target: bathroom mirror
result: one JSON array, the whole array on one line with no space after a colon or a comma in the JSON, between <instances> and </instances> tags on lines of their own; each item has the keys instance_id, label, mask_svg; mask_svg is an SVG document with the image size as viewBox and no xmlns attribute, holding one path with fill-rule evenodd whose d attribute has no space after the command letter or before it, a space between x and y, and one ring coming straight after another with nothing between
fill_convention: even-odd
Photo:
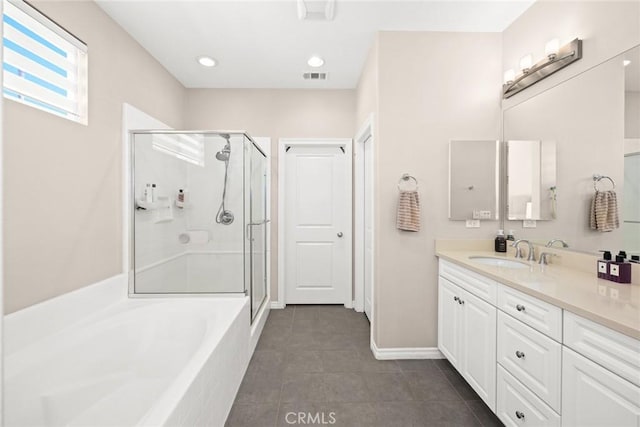
<instances>
[{"instance_id":1,"label":"bathroom mirror","mask_svg":"<svg viewBox=\"0 0 640 427\"><path fill-rule=\"evenodd\" d=\"M456 220L476 219L485 220L499 220L499 169L500 147L499 141L481 140L471 140L469 141L450 141L449 150L449 219Z\"/></svg>"},{"instance_id":2,"label":"bathroom mirror","mask_svg":"<svg viewBox=\"0 0 640 427\"><path fill-rule=\"evenodd\" d=\"M556 146L555 141L534 141L515 140L506 142L506 157L507 169L506 190L507 196L506 217L510 220L550 220L556 218Z\"/></svg>"},{"instance_id":3,"label":"bathroom mirror","mask_svg":"<svg viewBox=\"0 0 640 427\"><path fill-rule=\"evenodd\" d=\"M596 252L601 249L619 250L626 249L628 253L640 253L640 172L640 69L640 47L636 47L587 70L551 88L507 108L503 112L503 140L555 142L557 159L555 204L549 206L548 214L555 219L537 223L535 228L524 228L520 217L512 218L510 202L504 206L505 229L513 229L518 237L544 242L553 238L562 238L569 243L570 249L588 252ZM590 229L590 206L595 192L593 174L609 176L613 180L618 200L620 227L610 232L601 232ZM599 190L615 189L607 179L596 183Z\"/></svg>"}]
</instances>

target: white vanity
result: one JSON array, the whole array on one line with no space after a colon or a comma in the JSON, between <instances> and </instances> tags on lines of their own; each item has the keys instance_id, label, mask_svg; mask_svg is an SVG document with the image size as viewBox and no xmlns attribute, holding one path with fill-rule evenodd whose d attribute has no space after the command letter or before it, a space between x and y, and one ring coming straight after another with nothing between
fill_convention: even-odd
<instances>
[{"instance_id":1,"label":"white vanity","mask_svg":"<svg viewBox=\"0 0 640 427\"><path fill-rule=\"evenodd\" d=\"M587 273L557 266L523 265L521 269L473 262L472 256L495 255L485 252L439 251L438 348L506 426L640 426L640 286L610 284Z\"/></svg>"}]
</instances>

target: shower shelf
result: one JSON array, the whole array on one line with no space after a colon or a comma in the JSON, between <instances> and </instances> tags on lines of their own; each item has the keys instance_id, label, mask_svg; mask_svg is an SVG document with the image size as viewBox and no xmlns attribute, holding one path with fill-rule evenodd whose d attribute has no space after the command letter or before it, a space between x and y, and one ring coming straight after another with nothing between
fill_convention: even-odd
<instances>
[{"instance_id":1,"label":"shower shelf","mask_svg":"<svg viewBox=\"0 0 640 427\"><path fill-rule=\"evenodd\" d=\"M136 202L137 207L142 209L151 211L153 210L166 209L170 209L171 205L169 197L165 196L159 196L155 202L147 202L142 199L137 199Z\"/></svg>"}]
</instances>

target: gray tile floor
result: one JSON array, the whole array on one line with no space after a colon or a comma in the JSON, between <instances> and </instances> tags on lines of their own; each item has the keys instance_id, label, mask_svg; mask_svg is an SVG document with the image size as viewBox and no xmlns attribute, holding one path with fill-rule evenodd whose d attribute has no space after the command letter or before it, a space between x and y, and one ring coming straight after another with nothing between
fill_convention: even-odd
<instances>
[{"instance_id":1,"label":"gray tile floor","mask_svg":"<svg viewBox=\"0 0 640 427\"><path fill-rule=\"evenodd\" d=\"M297 305L281 310L272 310L246 374L227 422L226 427L266 427L306 425L325 425L351 427L486 426L501 426L500 422L462 378L446 360L413 360L379 361L374 358L369 348L369 324L364 314L338 306Z\"/></svg>"}]
</instances>

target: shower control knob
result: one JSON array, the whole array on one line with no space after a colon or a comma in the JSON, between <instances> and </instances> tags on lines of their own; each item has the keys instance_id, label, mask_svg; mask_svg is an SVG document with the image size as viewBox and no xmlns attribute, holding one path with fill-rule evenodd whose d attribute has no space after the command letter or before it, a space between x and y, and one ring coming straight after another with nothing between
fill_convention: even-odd
<instances>
[{"instance_id":1,"label":"shower control knob","mask_svg":"<svg viewBox=\"0 0 640 427\"><path fill-rule=\"evenodd\" d=\"M343 237L343 233L342 232L338 232L337 235L340 239L341 238Z\"/></svg>"}]
</instances>

